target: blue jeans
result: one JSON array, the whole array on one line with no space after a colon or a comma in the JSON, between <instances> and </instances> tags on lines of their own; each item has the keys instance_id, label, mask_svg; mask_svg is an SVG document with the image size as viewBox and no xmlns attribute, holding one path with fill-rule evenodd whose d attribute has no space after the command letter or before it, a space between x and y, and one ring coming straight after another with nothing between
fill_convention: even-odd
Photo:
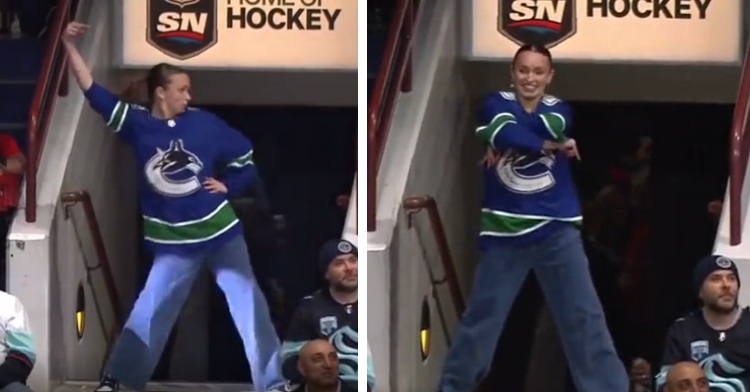
<instances>
[{"instance_id":1,"label":"blue jeans","mask_svg":"<svg viewBox=\"0 0 750 392\"><path fill-rule=\"evenodd\" d=\"M184 255L170 254L156 254L144 288L140 294L119 338L107 365L106 373L124 385L136 390L143 390L159 360L172 328L202 267L206 266L215 276L217 284L225 294L232 317L242 339L256 390L262 392L284 384L280 371L279 340L270 319L268 306L251 269L247 247L242 237L237 236L218 248L205 253Z\"/></svg>"},{"instance_id":2,"label":"blue jeans","mask_svg":"<svg viewBox=\"0 0 750 392\"><path fill-rule=\"evenodd\" d=\"M579 231L571 224L534 245L516 248L507 246L490 248L484 252L476 271L471 295L465 312L456 330L444 367L439 390L443 392L472 392L487 374L492 362L496 346L512 305L529 272L534 271L556 322L572 376L579 392L628 392L629 384L625 369L618 357L607 329L604 315L591 278Z\"/></svg>"}]
</instances>

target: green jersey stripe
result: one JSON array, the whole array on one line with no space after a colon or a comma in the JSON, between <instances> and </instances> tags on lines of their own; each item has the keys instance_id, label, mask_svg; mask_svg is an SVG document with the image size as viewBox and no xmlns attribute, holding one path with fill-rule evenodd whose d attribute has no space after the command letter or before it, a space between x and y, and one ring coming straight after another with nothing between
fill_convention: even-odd
<instances>
[{"instance_id":1,"label":"green jersey stripe","mask_svg":"<svg viewBox=\"0 0 750 392\"><path fill-rule=\"evenodd\" d=\"M152 218L144 216L144 233L147 240L158 243L167 244L187 244L203 242L210 240L222 234L239 222L231 206L228 202L224 202L219 208L204 218L188 222L174 223L165 222Z\"/></svg>"},{"instance_id":2,"label":"green jersey stripe","mask_svg":"<svg viewBox=\"0 0 750 392\"><path fill-rule=\"evenodd\" d=\"M234 160L230 161L228 165L227 166L231 167L238 168L249 165L253 165L254 164L253 157L253 149L246 154Z\"/></svg>"},{"instance_id":3,"label":"green jersey stripe","mask_svg":"<svg viewBox=\"0 0 750 392\"><path fill-rule=\"evenodd\" d=\"M130 105L119 101L113 110L107 125L109 127L115 132L119 132L121 130L126 118Z\"/></svg>"},{"instance_id":4,"label":"green jersey stripe","mask_svg":"<svg viewBox=\"0 0 750 392\"><path fill-rule=\"evenodd\" d=\"M483 140L491 144L497 134L507 125L516 123L515 117L512 113L503 112L495 116L488 125L479 127L476 130L476 134Z\"/></svg>"},{"instance_id":5,"label":"green jersey stripe","mask_svg":"<svg viewBox=\"0 0 750 392\"><path fill-rule=\"evenodd\" d=\"M565 132L566 128L566 123L565 118L561 115L557 113L552 112L550 113L544 113L539 115L545 126L548 131L555 141L563 141L567 139Z\"/></svg>"},{"instance_id":6,"label":"green jersey stripe","mask_svg":"<svg viewBox=\"0 0 750 392\"><path fill-rule=\"evenodd\" d=\"M503 236L518 236L530 233L538 229L551 221L550 219L533 219L496 214L488 211L482 211L480 219L480 231L482 235Z\"/></svg>"}]
</instances>

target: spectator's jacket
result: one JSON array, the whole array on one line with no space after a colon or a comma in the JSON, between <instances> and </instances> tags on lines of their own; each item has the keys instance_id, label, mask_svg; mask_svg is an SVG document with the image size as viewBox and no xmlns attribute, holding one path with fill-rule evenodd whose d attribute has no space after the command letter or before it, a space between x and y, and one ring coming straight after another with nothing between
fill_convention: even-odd
<instances>
[{"instance_id":1,"label":"spectator's jacket","mask_svg":"<svg viewBox=\"0 0 750 392\"><path fill-rule=\"evenodd\" d=\"M318 339L327 339L333 344L339 354L340 368L340 377L346 383L352 386L356 386L357 380L358 362L357 358L358 350L358 325L357 321L358 309L357 303L341 304L335 301L328 290L322 290L302 300L290 324L288 332L282 346L283 375L293 383L298 383L302 381L297 369L297 357L300 350L307 342ZM374 377L368 366L368 385L374 385Z\"/></svg>"},{"instance_id":2,"label":"spectator's jacket","mask_svg":"<svg viewBox=\"0 0 750 392\"><path fill-rule=\"evenodd\" d=\"M684 361L694 361L701 365L709 381L711 392L741 392L750 391L750 333L750 310L743 308L740 317L733 327L725 331L718 331L710 327L705 320L701 309L693 312L683 318L678 319L671 327L667 336L660 372L656 378L657 391L662 391L666 382L666 375L671 365Z\"/></svg>"},{"instance_id":3,"label":"spectator's jacket","mask_svg":"<svg viewBox=\"0 0 750 392\"><path fill-rule=\"evenodd\" d=\"M21 175L5 172L0 175L0 212L4 212L17 207L20 196ZM0 156L3 162L11 157L22 153L12 136L5 134L0 134Z\"/></svg>"},{"instance_id":4,"label":"spectator's jacket","mask_svg":"<svg viewBox=\"0 0 750 392\"><path fill-rule=\"evenodd\" d=\"M25 384L27 379L33 368L36 357L32 334L28 325L28 318L23 307L17 298L0 290L0 391L8 385L16 382Z\"/></svg>"},{"instance_id":5,"label":"spectator's jacket","mask_svg":"<svg viewBox=\"0 0 750 392\"><path fill-rule=\"evenodd\" d=\"M356 392L358 391L357 387L343 382L341 382L337 391L338 392ZM307 388L305 384L303 383L296 386L291 389L292 392L307 392Z\"/></svg>"}]
</instances>

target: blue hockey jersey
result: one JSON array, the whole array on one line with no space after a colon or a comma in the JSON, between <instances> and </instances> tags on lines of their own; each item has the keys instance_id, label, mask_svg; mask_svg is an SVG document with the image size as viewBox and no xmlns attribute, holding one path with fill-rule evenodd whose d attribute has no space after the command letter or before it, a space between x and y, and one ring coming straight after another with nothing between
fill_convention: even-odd
<instances>
[{"instance_id":1,"label":"blue hockey jersey","mask_svg":"<svg viewBox=\"0 0 750 392\"><path fill-rule=\"evenodd\" d=\"M489 95L482 105L480 116L483 125L476 129L476 134L500 153L501 158L495 167L483 170L484 180L484 191L482 207L480 236L490 238L517 238L545 228L549 230L560 222L576 222L581 220L581 212L570 169L570 159L561 153L554 154L542 152L544 140L563 142L571 125L571 111L563 101L551 96L544 96L533 113L526 112L512 92L500 92Z\"/></svg>"},{"instance_id":2,"label":"blue hockey jersey","mask_svg":"<svg viewBox=\"0 0 750 392\"><path fill-rule=\"evenodd\" d=\"M103 117L107 124L120 138L133 147L140 170L139 183L139 198L144 221L144 235L146 243L152 251L168 251L181 252L211 249L242 233L242 228L227 198L244 193L254 177L252 144L243 136L211 113L191 108L173 119L165 120L154 117L145 108L124 102L102 86L93 84L85 93L91 107ZM228 195L211 193L203 188L203 182L210 177L216 177L221 173L221 180L228 188Z\"/></svg>"}]
</instances>

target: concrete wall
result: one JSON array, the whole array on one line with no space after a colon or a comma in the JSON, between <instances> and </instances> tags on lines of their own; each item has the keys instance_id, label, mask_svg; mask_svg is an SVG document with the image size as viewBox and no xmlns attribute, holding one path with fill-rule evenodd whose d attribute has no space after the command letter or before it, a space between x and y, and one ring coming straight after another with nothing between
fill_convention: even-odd
<instances>
[{"instance_id":1,"label":"concrete wall","mask_svg":"<svg viewBox=\"0 0 750 392\"><path fill-rule=\"evenodd\" d=\"M426 214L422 213L415 217L413 229L408 229L401 202L405 197L428 195L436 198L449 236L451 249L459 267L463 286L467 287L474 260L476 217L465 214L478 208L478 188L466 184L472 184L479 152L467 122L467 98L460 65L457 11L458 2L453 0L436 0L423 3L414 45L414 91L399 96L378 180L378 231L368 234L368 337L378 378L376 387L377 391L435 391L437 379L448 347L447 339L457 320L446 284L432 286L430 271L437 280L444 276ZM429 357L422 360L419 343L422 305L425 300L429 303L432 334Z\"/></svg>"}]
</instances>

